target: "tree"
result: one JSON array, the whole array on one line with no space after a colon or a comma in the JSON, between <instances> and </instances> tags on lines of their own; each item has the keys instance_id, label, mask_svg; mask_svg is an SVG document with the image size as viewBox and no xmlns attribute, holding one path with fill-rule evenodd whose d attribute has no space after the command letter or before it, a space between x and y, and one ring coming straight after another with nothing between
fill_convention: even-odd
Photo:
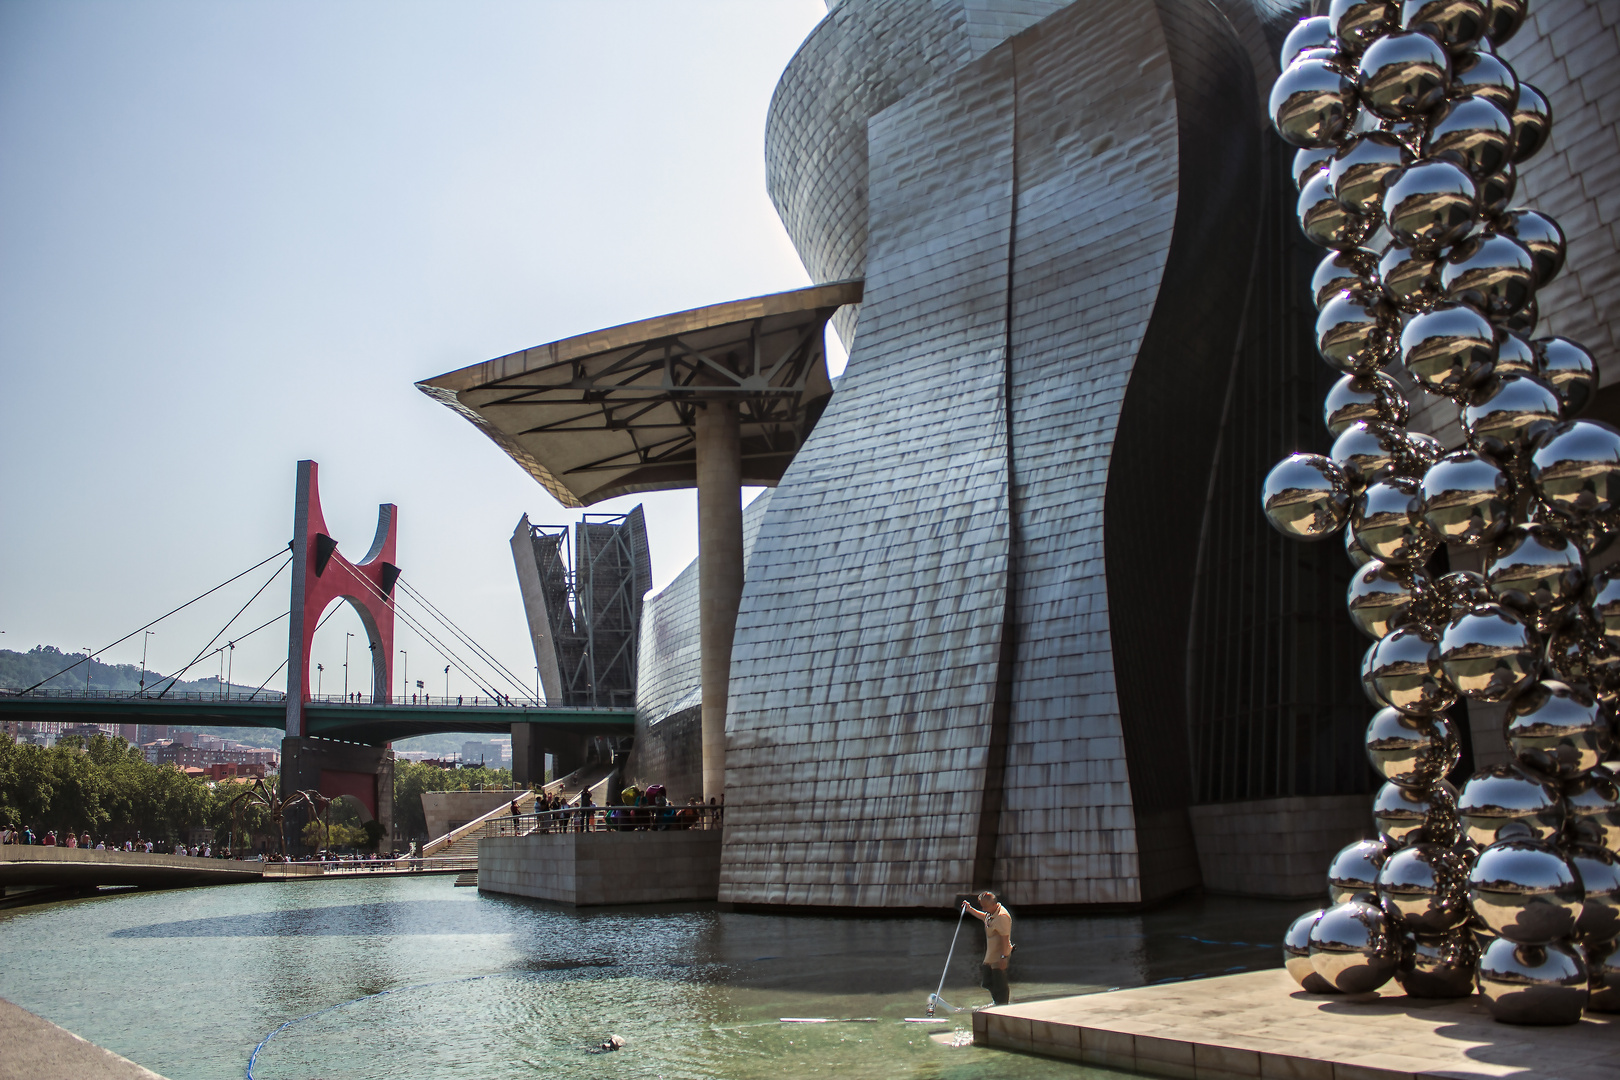
<instances>
[{"instance_id":1,"label":"tree","mask_svg":"<svg viewBox=\"0 0 1620 1080\"><path fill-rule=\"evenodd\" d=\"M505 769L469 768L447 769L421 762L396 761L394 777L394 812L405 837L423 836L427 829L421 795L426 792L461 791L480 789L511 789L512 773Z\"/></svg>"}]
</instances>

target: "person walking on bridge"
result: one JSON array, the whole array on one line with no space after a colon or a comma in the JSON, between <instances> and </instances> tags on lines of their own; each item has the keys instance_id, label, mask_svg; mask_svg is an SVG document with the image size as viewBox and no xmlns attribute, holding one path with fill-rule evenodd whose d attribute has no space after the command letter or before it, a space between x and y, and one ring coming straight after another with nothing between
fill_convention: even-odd
<instances>
[{"instance_id":1,"label":"person walking on bridge","mask_svg":"<svg viewBox=\"0 0 1620 1080\"><path fill-rule=\"evenodd\" d=\"M984 891L977 895L983 909L975 908L969 901L962 901L963 908L984 923L986 934L986 953L981 968L981 986L990 991L994 1005L1004 1005L1010 1002L1008 971L1013 945L1011 941L1011 915L992 891Z\"/></svg>"}]
</instances>

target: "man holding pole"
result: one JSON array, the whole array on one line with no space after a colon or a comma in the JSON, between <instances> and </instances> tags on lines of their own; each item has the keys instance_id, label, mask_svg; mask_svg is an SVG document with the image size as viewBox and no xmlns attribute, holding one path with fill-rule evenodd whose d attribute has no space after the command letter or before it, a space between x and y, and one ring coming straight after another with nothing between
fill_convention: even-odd
<instances>
[{"instance_id":1,"label":"man holding pole","mask_svg":"<svg viewBox=\"0 0 1620 1080\"><path fill-rule=\"evenodd\" d=\"M968 901L963 901L963 908L984 923L986 934L986 952L981 968L981 986L990 991L994 1005L1009 1004L1010 992L1007 973L1013 946L1010 938L1012 922L1010 912L999 903L994 892L984 891L977 895L983 910L976 908Z\"/></svg>"}]
</instances>

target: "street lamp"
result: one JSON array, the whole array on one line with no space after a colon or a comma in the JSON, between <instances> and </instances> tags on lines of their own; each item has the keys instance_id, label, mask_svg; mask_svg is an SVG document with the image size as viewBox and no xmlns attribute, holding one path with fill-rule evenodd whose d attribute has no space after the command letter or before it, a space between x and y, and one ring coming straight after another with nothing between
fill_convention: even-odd
<instances>
[{"instance_id":1,"label":"street lamp","mask_svg":"<svg viewBox=\"0 0 1620 1080\"><path fill-rule=\"evenodd\" d=\"M408 658L408 651L400 648L399 652L403 658L402 663L402 697L401 704L405 704L409 699Z\"/></svg>"},{"instance_id":2,"label":"street lamp","mask_svg":"<svg viewBox=\"0 0 1620 1080\"><path fill-rule=\"evenodd\" d=\"M91 690L91 673L94 660L92 647L86 646L86 690L88 695Z\"/></svg>"},{"instance_id":3,"label":"street lamp","mask_svg":"<svg viewBox=\"0 0 1620 1080\"><path fill-rule=\"evenodd\" d=\"M140 683L139 684L141 692L144 694L145 682L145 676L147 664L147 649L149 641L149 637L155 635L156 631L146 630L143 635L143 650Z\"/></svg>"},{"instance_id":4,"label":"street lamp","mask_svg":"<svg viewBox=\"0 0 1620 1080\"><path fill-rule=\"evenodd\" d=\"M350 639L354 636L352 633L346 633L345 650L345 658L343 666L344 674L344 691L345 701L348 702L348 679Z\"/></svg>"},{"instance_id":5,"label":"street lamp","mask_svg":"<svg viewBox=\"0 0 1620 1080\"><path fill-rule=\"evenodd\" d=\"M449 691L449 679L450 665L447 664L444 669L445 679L445 685L446 689L445 696L446 703L448 703Z\"/></svg>"},{"instance_id":6,"label":"street lamp","mask_svg":"<svg viewBox=\"0 0 1620 1080\"><path fill-rule=\"evenodd\" d=\"M233 675L234 655L234 650L235 646L234 641L229 641L228 646L229 650L227 664L227 669L225 685L225 693L227 698L230 698Z\"/></svg>"},{"instance_id":7,"label":"street lamp","mask_svg":"<svg viewBox=\"0 0 1620 1080\"><path fill-rule=\"evenodd\" d=\"M317 663L318 681L316 698L318 700L321 696L321 685L324 668L323 664Z\"/></svg>"},{"instance_id":8,"label":"street lamp","mask_svg":"<svg viewBox=\"0 0 1620 1080\"><path fill-rule=\"evenodd\" d=\"M535 668L536 674L536 694L535 698L536 706L539 707L541 700L541 684L540 669L537 664Z\"/></svg>"}]
</instances>

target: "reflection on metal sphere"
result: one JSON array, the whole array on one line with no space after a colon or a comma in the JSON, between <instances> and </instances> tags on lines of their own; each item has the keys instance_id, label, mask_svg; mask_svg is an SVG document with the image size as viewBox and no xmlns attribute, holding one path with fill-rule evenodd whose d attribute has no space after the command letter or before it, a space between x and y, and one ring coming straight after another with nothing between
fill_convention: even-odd
<instances>
[{"instance_id":1,"label":"reflection on metal sphere","mask_svg":"<svg viewBox=\"0 0 1620 1080\"><path fill-rule=\"evenodd\" d=\"M1557 791L1542 779L1532 776L1513 765L1498 765L1476 772L1465 784L1457 802L1464 839L1486 848L1500 840L1519 838L1547 841L1557 836L1565 821L1564 808Z\"/></svg>"},{"instance_id":2,"label":"reflection on metal sphere","mask_svg":"<svg viewBox=\"0 0 1620 1080\"><path fill-rule=\"evenodd\" d=\"M1336 989L1322 977L1316 974L1309 957L1310 931L1322 914L1324 909L1315 909L1300 916L1291 924L1285 933L1282 946L1285 968L1306 993L1337 993Z\"/></svg>"},{"instance_id":3,"label":"reflection on metal sphere","mask_svg":"<svg viewBox=\"0 0 1620 1080\"><path fill-rule=\"evenodd\" d=\"M1499 702L1507 699L1534 681L1540 669L1539 643L1532 629L1515 613L1499 605L1492 604L1473 608L1453 618L1440 634L1436 657L1449 684L1466 697L1480 702Z\"/></svg>"},{"instance_id":4,"label":"reflection on metal sphere","mask_svg":"<svg viewBox=\"0 0 1620 1080\"><path fill-rule=\"evenodd\" d=\"M1535 261L1538 288L1547 285L1563 267L1566 256L1566 239L1555 219L1538 211L1520 208L1510 211L1500 223L1501 231L1513 236L1527 247Z\"/></svg>"},{"instance_id":5,"label":"reflection on metal sphere","mask_svg":"<svg viewBox=\"0 0 1620 1080\"><path fill-rule=\"evenodd\" d=\"M1370 764L1388 782L1407 788L1426 788L1444 778L1460 761L1460 743L1454 726L1446 716L1412 716L1387 706L1375 714L1367 727L1364 741Z\"/></svg>"},{"instance_id":6,"label":"reflection on metal sphere","mask_svg":"<svg viewBox=\"0 0 1620 1080\"><path fill-rule=\"evenodd\" d=\"M1297 189L1302 190L1307 182L1316 175L1326 171L1336 150L1334 143L1323 147L1309 147L1298 150L1293 161L1293 172Z\"/></svg>"},{"instance_id":7,"label":"reflection on metal sphere","mask_svg":"<svg viewBox=\"0 0 1620 1080\"><path fill-rule=\"evenodd\" d=\"M1403 427L1409 419L1410 405L1393 379L1381 371L1365 377L1348 374L1340 378L1329 392L1324 403L1324 421L1331 435L1337 438L1352 424L1359 421Z\"/></svg>"},{"instance_id":8,"label":"reflection on metal sphere","mask_svg":"<svg viewBox=\"0 0 1620 1080\"><path fill-rule=\"evenodd\" d=\"M1447 845L1455 843L1458 835L1457 796L1455 789L1446 781L1441 781L1423 791L1405 788L1386 782L1375 796L1373 807L1374 822L1380 836L1393 847L1423 842Z\"/></svg>"},{"instance_id":9,"label":"reflection on metal sphere","mask_svg":"<svg viewBox=\"0 0 1620 1080\"><path fill-rule=\"evenodd\" d=\"M1391 244L1378 261L1377 278L1385 296L1401 310L1410 314L1427 311L1445 297L1441 281L1441 260L1434 254L1417 252L1400 244Z\"/></svg>"},{"instance_id":10,"label":"reflection on metal sphere","mask_svg":"<svg viewBox=\"0 0 1620 1080\"><path fill-rule=\"evenodd\" d=\"M1324 147L1333 144L1345 130L1350 120L1354 104L1354 84L1342 69L1324 60L1302 57L1283 71L1274 84L1269 97L1269 112L1276 130L1286 142L1298 147Z\"/></svg>"},{"instance_id":11,"label":"reflection on metal sphere","mask_svg":"<svg viewBox=\"0 0 1620 1080\"><path fill-rule=\"evenodd\" d=\"M1504 725L1504 733L1517 760L1525 767L1550 778L1573 779L1600 764L1610 747L1607 732L1607 720L1594 699L1583 690L1552 681L1543 681L1523 691L1510 702Z\"/></svg>"},{"instance_id":12,"label":"reflection on metal sphere","mask_svg":"<svg viewBox=\"0 0 1620 1080\"><path fill-rule=\"evenodd\" d=\"M1513 376L1523 376L1540 377L1537 358L1528 340L1517 334L1498 329L1496 335L1498 348L1496 362L1493 374L1498 377Z\"/></svg>"},{"instance_id":13,"label":"reflection on metal sphere","mask_svg":"<svg viewBox=\"0 0 1620 1080\"><path fill-rule=\"evenodd\" d=\"M1346 427L1336 439L1330 452L1331 460L1341 468L1352 490L1358 490L1380 478L1391 470L1399 454L1405 449L1403 435L1399 428L1386 424L1355 421Z\"/></svg>"},{"instance_id":14,"label":"reflection on metal sphere","mask_svg":"<svg viewBox=\"0 0 1620 1080\"><path fill-rule=\"evenodd\" d=\"M1568 847L1567 854L1570 863L1575 870L1583 891L1583 906L1575 928L1575 940L1588 944L1598 944L1620 938L1620 857L1603 847L1577 844Z\"/></svg>"},{"instance_id":15,"label":"reflection on metal sphere","mask_svg":"<svg viewBox=\"0 0 1620 1080\"><path fill-rule=\"evenodd\" d=\"M1525 19L1528 0L1488 0L1487 9L1486 36L1493 45L1500 46L1511 38L1518 30Z\"/></svg>"},{"instance_id":16,"label":"reflection on metal sphere","mask_svg":"<svg viewBox=\"0 0 1620 1080\"><path fill-rule=\"evenodd\" d=\"M1494 1019L1501 1022L1529 1025L1578 1024L1588 996L1588 978L1584 959L1573 947L1561 941L1545 945L1520 945L1506 939L1497 939L1484 951L1479 964L1479 991Z\"/></svg>"},{"instance_id":17,"label":"reflection on metal sphere","mask_svg":"<svg viewBox=\"0 0 1620 1080\"><path fill-rule=\"evenodd\" d=\"M1335 37L1346 51L1359 53L1376 40L1397 27L1399 18L1398 5L1384 0L1332 0L1327 15Z\"/></svg>"},{"instance_id":18,"label":"reflection on metal sphere","mask_svg":"<svg viewBox=\"0 0 1620 1080\"><path fill-rule=\"evenodd\" d=\"M1555 392L1538 379L1522 376L1504 376L1495 380L1464 408L1462 420L1472 448L1504 463L1525 453L1534 438L1561 418L1561 404Z\"/></svg>"},{"instance_id":19,"label":"reflection on metal sphere","mask_svg":"<svg viewBox=\"0 0 1620 1080\"><path fill-rule=\"evenodd\" d=\"M1432 581L1421 566L1389 564L1374 560L1353 572L1347 592L1347 605L1352 620L1363 633L1375 639L1382 638L1398 626L1417 621L1432 592Z\"/></svg>"},{"instance_id":20,"label":"reflection on metal sphere","mask_svg":"<svg viewBox=\"0 0 1620 1080\"><path fill-rule=\"evenodd\" d=\"M1322 259L1313 275L1311 287L1318 311L1340 293L1378 292L1376 264L1370 253L1359 249L1347 251L1332 250Z\"/></svg>"},{"instance_id":21,"label":"reflection on metal sphere","mask_svg":"<svg viewBox=\"0 0 1620 1080\"><path fill-rule=\"evenodd\" d=\"M1477 214L1478 191L1476 183L1464 169L1448 161L1421 161L1404 170L1389 183L1383 205L1386 225L1393 236L1405 246L1430 250L1458 242L1473 227Z\"/></svg>"},{"instance_id":22,"label":"reflection on metal sphere","mask_svg":"<svg viewBox=\"0 0 1620 1080\"><path fill-rule=\"evenodd\" d=\"M1516 192L1517 176L1516 167L1510 164L1497 171L1478 180L1479 203L1478 208L1482 220L1495 219L1508 212Z\"/></svg>"},{"instance_id":23,"label":"reflection on metal sphere","mask_svg":"<svg viewBox=\"0 0 1620 1080\"><path fill-rule=\"evenodd\" d=\"M1354 900L1375 902L1377 875L1388 855L1387 846L1381 840L1360 840L1345 846L1332 859L1328 873L1328 895L1332 905Z\"/></svg>"},{"instance_id":24,"label":"reflection on metal sphere","mask_svg":"<svg viewBox=\"0 0 1620 1080\"><path fill-rule=\"evenodd\" d=\"M1353 529L1347 523L1344 529L1344 539L1346 554L1354 568L1358 568L1372 561L1372 557L1360 547L1359 541L1355 537Z\"/></svg>"},{"instance_id":25,"label":"reflection on metal sphere","mask_svg":"<svg viewBox=\"0 0 1620 1080\"><path fill-rule=\"evenodd\" d=\"M1509 115L1516 105L1518 80L1513 70L1495 56L1482 52L1469 52L1454 58L1451 91L1455 96L1469 95L1492 102Z\"/></svg>"},{"instance_id":26,"label":"reflection on metal sphere","mask_svg":"<svg viewBox=\"0 0 1620 1080\"><path fill-rule=\"evenodd\" d=\"M1464 450L1445 454L1425 472L1421 482L1422 517L1445 543L1472 547L1494 540L1511 527L1514 497L1513 484L1508 474L1493 462L1472 451Z\"/></svg>"},{"instance_id":27,"label":"reflection on metal sphere","mask_svg":"<svg viewBox=\"0 0 1620 1080\"><path fill-rule=\"evenodd\" d=\"M1350 491L1344 472L1332 461L1318 454L1293 454L1275 466L1267 476L1263 489L1263 507L1268 520L1283 535L1296 539L1322 539L1345 524L1350 506Z\"/></svg>"},{"instance_id":28,"label":"reflection on metal sphere","mask_svg":"<svg viewBox=\"0 0 1620 1080\"><path fill-rule=\"evenodd\" d=\"M1596 1013L1620 1013L1620 940L1612 940L1600 944L1588 945L1584 951L1588 970L1590 994L1586 1010Z\"/></svg>"},{"instance_id":29,"label":"reflection on metal sphere","mask_svg":"<svg viewBox=\"0 0 1620 1080\"><path fill-rule=\"evenodd\" d=\"M1514 163L1522 163L1535 155L1545 144L1549 136L1553 119L1550 105L1540 91L1530 84L1521 82L1512 118L1515 147L1513 157Z\"/></svg>"},{"instance_id":30,"label":"reflection on metal sphere","mask_svg":"<svg viewBox=\"0 0 1620 1080\"><path fill-rule=\"evenodd\" d=\"M1528 945L1546 944L1571 936L1582 910L1582 888L1571 864L1550 844L1529 840L1503 840L1488 847L1479 854L1469 875L1469 898L1475 916L1493 932L1510 941Z\"/></svg>"},{"instance_id":31,"label":"reflection on metal sphere","mask_svg":"<svg viewBox=\"0 0 1620 1080\"><path fill-rule=\"evenodd\" d=\"M1597 621L1604 640L1612 647L1620 648L1620 568L1612 567L1595 576L1588 589L1587 600Z\"/></svg>"},{"instance_id":32,"label":"reflection on metal sphere","mask_svg":"<svg viewBox=\"0 0 1620 1080\"><path fill-rule=\"evenodd\" d=\"M1503 110L1488 100L1472 97L1462 97L1449 102L1433 121L1424 143L1424 158L1449 161L1461 167L1477 180L1497 172L1511 163L1514 147L1514 123Z\"/></svg>"},{"instance_id":33,"label":"reflection on metal sphere","mask_svg":"<svg viewBox=\"0 0 1620 1080\"><path fill-rule=\"evenodd\" d=\"M1365 216L1376 216L1382 214L1382 200L1388 180L1413 160L1413 154L1394 136L1382 131L1372 131L1351 138L1342 145L1331 160L1329 172L1331 187L1336 198L1353 212Z\"/></svg>"},{"instance_id":34,"label":"reflection on metal sphere","mask_svg":"<svg viewBox=\"0 0 1620 1080\"><path fill-rule=\"evenodd\" d=\"M1574 420L1553 425L1541 438L1530 456L1530 475L1537 492L1549 508L1570 522L1579 523L1620 508L1620 433L1600 422Z\"/></svg>"},{"instance_id":35,"label":"reflection on metal sphere","mask_svg":"<svg viewBox=\"0 0 1620 1080\"><path fill-rule=\"evenodd\" d=\"M1377 989L1394 974L1400 960L1400 940L1391 932L1383 912L1374 905L1359 901L1350 901L1327 908L1310 930L1310 956L1314 971L1341 993L1364 993Z\"/></svg>"},{"instance_id":36,"label":"reflection on metal sphere","mask_svg":"<svg viewBox=\"0 0 1620 1080\"><path fill-rule=\"evenodd\" d=\"M1492 320L1500 328L1528 338L1533 334L1539 320L1538 300L1533 299L1517 312L1510 315L1497 317Z\"/></svg>"},{"instance_id":37,"label":"reflection on metal sphere","mask_svg":"<svg viewBox=\"0 0 1620 1080\"><path fill-rule=\"evenodd\" d=\"M1471 916L1467 895L1467 868L1462 858L1448 847L1429 843L1416 843L1392 852L1381 868L1377 878L1378 895L1386 914L1392 915L1405 930L1418 934L1442 934L1461 927Z\"/></svg>"},{"instance_id":38,"label":"reflection on metal sphere","mask_svg":"<svg viewBox=\"0 0 1620 1080\"><path fill-rule=\"evenodd\" d=\"M1566 782L1563 787L1563 801L1569 837L1576 842L1600 846L1620 853L1620 788L1613 773L1607 767L1599 766L1584 776Z\"/></svg>"},{"instance_id":39,"label":"reflection on metal sphere","mask_svg":"<svg viewBox=\"0 0 1620 1080\"><path fill-rule=\"evenodd\" d=\"M1499 602L1527 617L1539 631L1547 632L1565 609L1580 599L1586 580L1584 555L1566 534L1546 526L1533 524L1513 528L1491 546L1487 560L1485 576Z\"/></svg>"},{"instance_id":40,"label":"reflection on metal sphere","mask_svg":"<svg viewBox=\"0 0 1620 1080\"><path fill-rule=\"evenodd\" d=\"M1336 48L1331 21L1323 15L1300 20L1288 34L1279 54L1279 69L1285 69L1305 50L1315 48ZM1514 101L1508 100L1508 106L1512 105Z\"/></svg>"},{"instance_id":41,"label":"reflection on metal sphere","mask_svg":"<svg viewBox=\"0 0 1620 1080\"><path fill-rule=\"evenodd\" d=\"M1409 477L1390 475L1369 484L1355 502L1352 511L1352 520L1360 546L1376 559L1389 563L1424 563L1438 545L1438 538L1420 515L1420 490L1418 481Z\"/></svg>"},{"instance_id":42,"label":"reflection on metal sphere","mask_svg":"<svg viewBox=\"0 0 1620 1080\"><path fill-rule=\"evenodd\" d=\"M1435 585L1443 613L1449 611L1448 620L1462 614L1477 606L1494 602L1487 583L1482 575L1471 571L1452 571L1435 580Z\"/></svg>"},{"instance_id":43,"label":"reflection on metal sphere","mask_svg":"<svg viewBox=\"0 0 1620 1080\"><path fill-rule=\"evenodd\" d=\"M1341 371L1363 375L1369 375L1389 360L1400 329L1399 316L1377 293L1370 291L1366 298L1353 293L1342 293L1329 299L1318 315L1316 330L1319 353L1332 366Z\"/></svg>"},{"instance_id":44,"label":"reflection on metal sphere","mask_svg":"<svg viewBox=\"0 0 1620 1080\"><path fill-rule=\"evenodd\" d=\"M1483 34L1486 26L1486 9L1481 0L1404 0L1401 25L1406 30L1423 32L1436 38L1454 52L1460 52L1471 48Z\"/></svg>"},{"instance_id":45,"label":"reflection on metal sphere","mask_svg":"<svg viewBox=\"0 0 1620 1080\"><path fill-rule=\"evenodd\" d=\"M1406 430L1404 434L1405 447L1403 451L1397 454L1396 471L1400 475L1417 478L1425 474L1446 452L1444 445L1437 439L1425 433Z\"/></svg>"},{"instance_id":46,"label":"reflection on metal sphere","mask_svg":"<svg viewBox=\"0 0 1620 1080\"><path fill-rule=\"evenodd\" d=\"M1598 370L1592 355L1582 345L1562 337L1536 338L1531 344L1537 358L1541 379L1550 386L1559 398L1566 417L1578 415L1595 397L1599 384Z\"/></svg>"},{"instance_id":47,"label":"reflection on metal sphere","mask_svg":"<svg viewBox=\"0 0 1620 1080\"><path fill-rule=\"evenodd\" d=\"M1301 190L1297 205L1297 212L1301 228L1307 239L1320 246L1335 249L1353 249L1371 233L1376 221L1353 213L1333 196L1329 173L1321 172L1309 178Z\"/></svg>"},{"instance_id":48,"label":"reflection on metal sphere","mask_svg":"<svg viewBox=\"0 0 1620 1080\"><path fill-rule=\"evenodd\" d=\"M1453 396L1479 384L1492 373L1497 349L1495 328L1482 314L1465 304L1444 304L1411 319L1400 334L1399 345L1404 365L1425 389L1437 394Z\"/></svg>"},{"instance_id":49,"label":"reflection on metal sphere","mask_svg":"<svg viewBox=\"0 0 1620 1080\"><path fill-rule=\"evenodd\" d=\"M1446 934L1433 936L1425 935L1408 937L1404 943L1402 959L1394 978L1410 996L1418 998L1440 999L1467 997L1474 992L1480 950L1473 934L1466 930L1458 930Z\"/></svg>"},{"instance_id":50,"label":"reflection on metal sphere","mask_svg":"<svg viewBox=\"0 0 1620 1080\"><path fill-rule=\"evenodd\" d=\"M1442 265L1441 282L1448 300L1469 304L1491 316L1511 314L1523 308L1533 296L1535 285L1534 261L1529 249L1511 237L1485 233L1464 240L1450 250Z\"/></svg>"},{"instance_id":51,"label":"reflection on metal sphere","mask_svg":"<svg viewBox=\"0 0 1620 1080\"><path fill-rule=\"evenodd\" d=\"M1428 113L1444 101L1451 77L1451 59L1446 49L1427 35L1416 33L1395 33L1382 38L1368 47L1360 61L1356 79L1362 103L1379 117L1393 121L1408 120Z\"/></svg>"},{"instance_id":52,"label":"reflection on metal sphere","mask_svg":"<svg viewBox=\"0 0 1620 1080\"><path fill-rule=\"evenodd\" d=\"M1609 701L1620 688L1620 659L1587 624L1587 620L1583 617L1569 620L1548 637L1546 649L1545 667L1547 678L1580 688L1600 701Z\"/></svg>"}]
</instances>

